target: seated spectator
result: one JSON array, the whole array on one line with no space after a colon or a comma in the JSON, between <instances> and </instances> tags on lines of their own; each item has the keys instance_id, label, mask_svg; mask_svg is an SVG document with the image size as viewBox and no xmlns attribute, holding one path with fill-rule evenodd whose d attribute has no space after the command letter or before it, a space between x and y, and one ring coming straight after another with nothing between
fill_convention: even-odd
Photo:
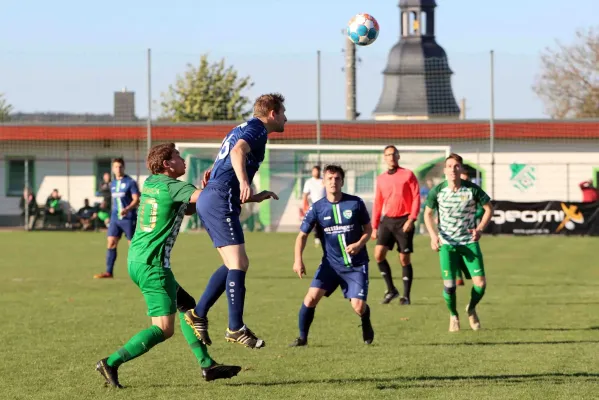
<instances>
[{"instance_id":1,"label":"seated spectator","mask_svg":"<svg viewBox=\"0 0 599 400\"><path fill-rule=\"evenodd\" d=\"M82 230L86 231L93 229L92 224L97 217L96 211L89 203L89 199L84 199L84 206L79 210L77 214L81 223Z\"/></svg>"},{"instance_id":2,"label":"seated spectator","mask_svg":"<svg viewBox=\"0 0 599 400\"><path fill-rule=\"evenodd\" d=\"M61 197L58 191L58 189L54 189L51 194L47 199L45 206L45 210L43 222L44 227L46 227L50 219L57 220L60 225L63 225L65 221L65 216L64 211L62 207Z\"/></svg>"},{"instance_id":3,"label":"seated spectator","mask_svg":"<svg viewBox=\"0 0 599 400\"><path fill-rule=\"evenodd\" d=\"M582 192L583 197L582 202L586 203L590 203L598 201L599 197L598 189L593 186L592 180L588 180L580 183L579 186Z\"/></svg>"},{"instance_id":4,"label":"seated spectator","mask_svg":"<svg viewBox=\"0 0 599 400\"><path fill-rule=\"evenodd\" d=\"M34 230L38 217L39 213L39 209L37 203L35 194L28 188L24 188L23 195L20 199L19 207L21 210L21 215L24 219L25 215L25 205L27 202L28 210L28 220L27 222L29 230Z\"/></svg>"}]
</instances>

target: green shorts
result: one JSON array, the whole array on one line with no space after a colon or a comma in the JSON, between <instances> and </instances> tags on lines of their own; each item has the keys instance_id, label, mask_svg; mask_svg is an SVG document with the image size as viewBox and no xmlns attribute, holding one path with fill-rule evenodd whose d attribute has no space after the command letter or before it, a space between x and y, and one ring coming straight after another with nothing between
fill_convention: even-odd
<instances>
[{"instance_id":1,"label":"green shorts","mask_svg":"<svg viewBox=\"0 0 599 400\"><path fill-rule=\"evenodd\" d=\"M469 279L473 276L485 276L483 257L478 241L470 244L452 246L446 244L442 245L439 251L442 280L455 280L459 269L463 271L466 278Z\"/></svg>"},{"instance_id":2,"label":"green shorts","mask_svg":"<svg viewBox=\"0 0 599 400\"><path fill-rule=\"evenodd\" d=\"M133 281L141 290L146 302L148 310L147 315L151 317L167 316L176 313L177 309L176 304L176 295L178 286L171 269L158 266L152 266L137 262L130 261L128 264L128 271L130 276Z\"/></svg>"}]
</instances>

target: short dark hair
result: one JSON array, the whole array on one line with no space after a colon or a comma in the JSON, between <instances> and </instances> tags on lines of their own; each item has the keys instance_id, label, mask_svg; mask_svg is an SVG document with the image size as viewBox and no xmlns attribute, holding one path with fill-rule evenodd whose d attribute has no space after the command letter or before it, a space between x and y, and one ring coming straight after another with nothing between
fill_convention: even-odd
<instances>
[{"instance_id":1,"label":"short dark hair","mask_svg":"<svg viewBox=\"0 0 599 400\"><path fill-rule=\"evenodd\" d=\"M124 168L125 166L125 162L123 158L119 157L115 158L112 161L113 165L115 163L120 163Z\"/></svg>"},{"instance_id":2,"label":"short dark hair","mask_svg":"<svg viewBox=\"0 0 599 400\"><path fill-rule=\"evenodd\" d=\"M146 164L149 171L153 174L162 174L165 170L163 163L165 161L171 160L174 152L176 148L175 144L171 142L172 143L165 143L153 146L150 150L147 159Z\"/></svg>"},{"instance_id":3,"label":"short dark hair","mask_svg":"<svg viewBox=\"0 0 599 400\"><path fill-rule=\"evenodd\" d=\"M445 164L448 160L452 159L459 163L461 165L463 165L463 158L459 155L456 153L451 153L445 160Z\"/></svg>"},{"instance_id":4,"label":"short dark hair","mask_svg":"<svg viewBox=\"0 0 599 400\"><path fill-rule=\"evenodd\" d=\"M278 114L282 107L285 100L284 96L278 93L271 93L259 96L256 100L253 107L253 112L254 116L259 117L264 117L268 116L269 112L273 111Z\"/></svg>"},{"instance_id":5,"label":"short dark hair","mask_svg":"<svg viewBox=\"0 0 599 400\"><path fill-rule=\"evenodd\" d=\"M396 146L392 145L388 145L384 148L384 152L389 149L394 149L394 153L399 153L399 152Z\"/></svg>"},{"instance_id":6,"label":"short dark hair","mask_svg":"<svg viewBox=\"0 0 599 400\"><path fill-rule=\"evenodd\" d=\"M324 171L325 175L327 172L334 174L334 173L338 173L344 181L345 176L345 172L341 166L333 164L330 164L325 167Z\"/></svg>"},{"instance_id":7,"label":"short dark hair","mask_svg":"<svg viewBox=\"0 0 599 400\"><path fill-rule=\"evenodd\" d=\"M318 165L314 165L312 169L315 169L319 171L319 172L321 171L321 167Z\"/></svg>"}]
</instances>

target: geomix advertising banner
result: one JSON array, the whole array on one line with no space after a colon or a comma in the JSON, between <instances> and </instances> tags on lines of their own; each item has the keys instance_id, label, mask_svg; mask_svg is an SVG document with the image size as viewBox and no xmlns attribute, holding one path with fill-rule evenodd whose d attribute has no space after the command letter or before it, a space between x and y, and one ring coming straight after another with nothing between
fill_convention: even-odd
<instances>
[{"instance_id":1,"label":"geomix advertising banner","mask_svg":"<svg viewBox=\"0 0 599 400\"><path fill-rule=\"evenodd\" d=\"M493 201L494 208L494 215L485 232L493 234L538 235L551 235L555 234L568 235L599 235L599 203L584 203L553 201L531 202Z\"/></svg>"}]
</instances>

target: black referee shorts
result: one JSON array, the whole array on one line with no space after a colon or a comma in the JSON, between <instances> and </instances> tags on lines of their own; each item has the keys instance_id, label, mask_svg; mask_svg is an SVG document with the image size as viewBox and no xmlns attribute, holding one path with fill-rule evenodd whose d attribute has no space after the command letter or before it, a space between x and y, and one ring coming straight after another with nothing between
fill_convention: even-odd
<instances>
[{"instance_id":1,"label":"black referee shorts","mask_svg":"<svg viewBox=\"0 0 599 400\"><path fill-rule=\"evenodd\" d=\"M379 226L377 234L377 245L381 245L387 247L389 250L393 250L395 244L397 244L397 251L403 253L413 253L413 241L415 230L415 228L408 232L404 232L402 228L408 219L408 215L400 217L396 217L396 218L384 216Z\"/></svg>"}]
</instances>

